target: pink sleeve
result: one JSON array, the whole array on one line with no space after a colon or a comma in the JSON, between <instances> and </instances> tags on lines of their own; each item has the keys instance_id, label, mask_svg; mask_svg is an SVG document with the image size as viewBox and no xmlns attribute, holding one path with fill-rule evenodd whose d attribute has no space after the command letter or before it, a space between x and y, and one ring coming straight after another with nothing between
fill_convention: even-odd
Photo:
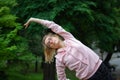
<instances>
[{"instance_id":1,"label":"pink sleeve","mask_svg":"<svg viewBox=\"0 0 120 80\"><path fill-rule=\"evenodd\" d=\"M41 24L49 28L54 32L60 35L61 36L65 39L73 38L73 35L65 30L59 25L52 21L45 20L41 20Z\"/></svg>"},{"instance_id":2,"label":"pink sleeve","mask_svg":"<svg viewBox=\"0 0 120 80\"><path fill-rule=\"evenodd\" d=\"M58 80L66 80L65 68L64 64L59 61L56 59L56 66L57 76Z\"/></svg>"}]
</instances>

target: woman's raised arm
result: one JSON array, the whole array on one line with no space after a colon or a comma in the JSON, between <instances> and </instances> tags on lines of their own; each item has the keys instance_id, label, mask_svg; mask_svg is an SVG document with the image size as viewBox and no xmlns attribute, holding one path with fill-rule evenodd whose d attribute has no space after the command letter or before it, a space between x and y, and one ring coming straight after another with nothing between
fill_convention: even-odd
<instances>
[{"instance_id":1,"label":"woman's raised arm","mask_svg":"<svg viewBox=\"0 0 120 80\"><path fill-rule=\"evenodd\" d=\"M74 38L72 34L65 30L59 25L52 21L46 20L35 18L30 18L24 25L26 29L32 21L33 22L40 24L49 28L54 32L57 34L58 34L64 38L65 39Z\"/></svg>"}]
</instances>

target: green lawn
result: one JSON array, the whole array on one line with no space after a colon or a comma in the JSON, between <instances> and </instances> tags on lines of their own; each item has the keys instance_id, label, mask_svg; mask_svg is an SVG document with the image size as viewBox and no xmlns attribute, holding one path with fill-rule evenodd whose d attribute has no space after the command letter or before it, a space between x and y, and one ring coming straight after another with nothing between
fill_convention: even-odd
<instances>
[{"instance_id":1,"label":"green lawn","mask_svg":"<svg viewBox=\"0 0 120 80\"><path fill-rule=\"evenodd\" d=\"M42 73L32 73L24 74L16 73L12 73L10 74L9 75L8 80L17 80L15 79L20 80L42 80Z\"/></svg>"},{"instance_id":2,"label":"green lawn","mask_svg":"<svg viewBox=\"0 0 120 80\"><path fill-rule=\"evenodd\" d=\"M25 74L17 73L13 72L15 73L10 72L12 73L9 72L8 80L17 80L15 79L20 80L43 80L43 74L41 72L35 73L34 72ZM71 80L80 80L75 77L75 73L71 71L67 70L66 71L67 75L66 73L68 79L69 78ZM57 79L56 78L56 80L57 80Z\"/></svg>"},{"instance_id":3,"label":"green lawn","mask_svg":"<svg viewBox=\"0 0 120 80\"><path fill-rule=\"evenodd\" d=\"M71 70L66 69L66 74L67 78L69 78L71 80L78 80L80 79L76 78L75 73L74 71L69 71Z\"/></svg>"}]
</instances>

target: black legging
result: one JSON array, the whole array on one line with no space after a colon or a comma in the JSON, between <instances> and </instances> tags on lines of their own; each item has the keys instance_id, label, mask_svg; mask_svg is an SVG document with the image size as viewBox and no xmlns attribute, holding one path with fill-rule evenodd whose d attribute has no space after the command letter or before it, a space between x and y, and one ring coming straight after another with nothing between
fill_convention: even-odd
<instances>
[{"instance_id":1,"label":"black legging","mask_svg":"<svg viewBox=\"0 0 120 80\"><path fill-rule=\"evenodd\" d=\"M110 71L109 70L105 65L106 64L102 63L95 74L90 78L87 80L117 80L113 78Z\"/></svg>"}]
</instances>

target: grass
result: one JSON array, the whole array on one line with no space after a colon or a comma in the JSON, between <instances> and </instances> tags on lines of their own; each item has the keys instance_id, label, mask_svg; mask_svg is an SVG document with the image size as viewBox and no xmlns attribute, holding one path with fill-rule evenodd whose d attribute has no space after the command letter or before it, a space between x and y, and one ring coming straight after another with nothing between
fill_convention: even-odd
<instances>
[{"instance_id":1,"label":"grass","mask_svg":"<svg viewBox=\"0 0 120 80\"><path fill-rule=\"evenodd\" d=\"M43 80L42 73L32 73L24 74L16 73L12 73L10 74L9 72L8 80L17 80L15 79L20 80L42 80L42 78Z\"/></svg>"},{"instance_id":2,"label":"grass","mask_svg":"<svg viewBox=\"0 0 120 80\"><path fill-rule=\"evenodd\" d=\"M36 72L38 73L33 72L25 74L23 74L16 72L9 72L8 75L9 73L8 80L17 80L15 79L20 80L43 80L43 73L41 72ZM69 78L71 80L80 80L75 77L75 72L69 71L71 70L66 69L66 74L67 78ZM56 80L57 80L57 79L56 78Z\"/></svg>"},{"instance_id":3,"label":"grass","mask_svg":"<svg viewBox=\"0 0 120 80\"><path fill-rule=\"evenodd\" d=\"M37 73L34 72L34 64L31 64L29 68L30 69L26 68L25 69L25 65L21 66L22 65L13 65L8 69L6 71L7 76L8 80L17 80L15 79L20 80L43 80L43 75L42 71L40 67L40 65L38 65L39 68ZM67 78L69 78L71 80L78 80L75 75L75 72L71 71L67 69L66 68L66 72ZM27 73L26 70L27 69Z\"/></svg>"},{"instance_id":4,"label":"grass","mask_svg":"<svg viewBox=\"0 0 120 80\"><path fill-rule=\"evenodd\" d=\"M78 80L80 79L76 78L75 73L74 71L70 71L69 69L66 69L66 75L68 79L73 80Z\"/></svg>"}]
</instances>

